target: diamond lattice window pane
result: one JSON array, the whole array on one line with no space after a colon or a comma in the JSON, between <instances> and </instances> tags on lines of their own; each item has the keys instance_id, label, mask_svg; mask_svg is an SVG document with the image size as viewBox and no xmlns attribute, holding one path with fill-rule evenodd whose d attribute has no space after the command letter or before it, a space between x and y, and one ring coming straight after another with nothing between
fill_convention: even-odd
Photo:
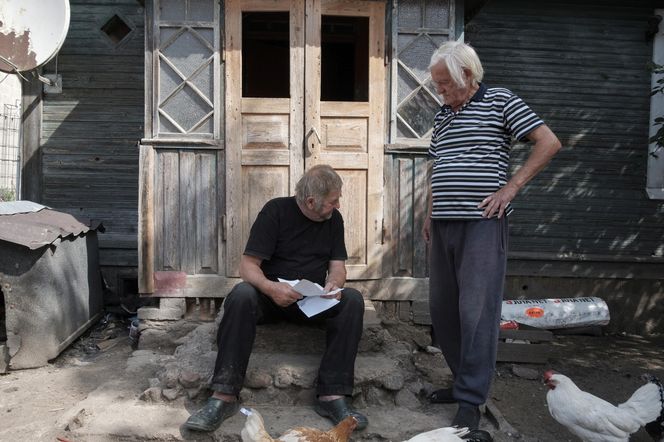
<instances>
[{"instance_id":1,"label":"diamond lattice window pane","mask_svg":"<svg viewBox=\"0 0 664 442\"><path fill-rule=\"evenodd\" d=\"M398 37L397 46L398 52L402 51L417 38L417 35L413 34L399 34Z\"/></svg>"},{"instance_id":2,"label":"diamond lattice window pane","mask_svg":"<svg viewBox=\"0 0 664 442\"><path fill-rule=\"evenodd\" d=\"M187 132L209 112L211 108L198 94L186 85L182 90L179 91L160 108L164 111L180 126Z\"/></svg>"},{"instance_id":3,"label":"diamond lattice window pane","mask_svg":"<svg viewBox=\"0 0 664 442\"><path fill-rule=\"evenodd\" d=\"M427 10L424 15L425 19L425 27L439 29L449 27L449 1L427 1L425 9Z\"/></svg>"},{"instance_id":4,"label":"diamond lattice window pane","mask_svg":"<svg viewBox=\"0 0 664 442\"><path fill-rule=\"evenodd\" d=\"M212 52L202 41L190 32L185 32L169 45L161 51L187 78L204 62L211 56Z\"/></svg>"},{"instance_id":5,"label":"diamond lattice window pane","mask_svg":"<svg viewBox=\"0 0 664 442\"><path fill-rule=\"evenodd\" d=\"M421 0L399 0L398 5L398 22L399 28L417 29L422 27L422 15Z\"/></svg>"},{"instance_id":6,"label":"diamond lattice window pane","mask_svg":"<svg viewBox=\"0 0 664 442\"><path fill-rule=\"evenodd\" d=\"M161 21L184 21L185 17L185 2L181 0L160 0L159 4L160 8L160 17L159 17Z\"/></svg>"},{"instance_id":7,"label":"diamond lattice window pane","mask_svg":"<svg viewBox=\"0 0 664 442\"><path fill-rule=\"evenodd\" d=\"M213 68L211 63L208 63L191 81L205 96L208 100L212 101L213 87Z\"/></svg>"},{"instance_id":8,"label":"diamond lattice window pane","mask_svg":"<svg viewBox=\"0 0 664 442\"><path fill-rule=\"evenodd\" d=\"M401 138L408 138L415 139L419 138L412 130L405 125L402 121L398 119L397 122L397 136Z\"/></svg>"},{"instance_id":9,"label":"diamond lattice window pane","mask_svg":"<svg viewBox=\"0 0 664 442\"><path fill-rule=\"evenodd\" d=\"M398 79L397 96L399 105L412 91L419 87L419 83L400 65L398 67Z\"/></svg>"},{"instance_id":10,"label":"diamond lattice window pane","mask_svg":"<svg viewBox=\"0 0 664 442\"><path fill-rule=\"evenodd\" d=\"M433 41L432 45L434 45L436 49L446 42L449 41L449 37L446 35L429 35L429 36Z\"/></svg>"},{"instance_id":11,"label":"diamond lattice window pane","mask_svg":"<svg viewBox=\"0 0 664 442\"><path fill-rule=\"evenodd\" d=\"M159 118L159 132L163 134L164 133L180 133L182 132L167 119L162 117L163 118Z\"/></svg>"},{"instance_id":12,"label":"diamond lattice window pane","mask_svg":"<svg viewBox=\"0 0 664 442\"><path fill-rule=\"evenodd\" d=\"M420 81L424 81L429 74L428 66L432 55L436 48L432 41L427 36L420 36L408 47L399 53L399 58L407 67L413 71Z\"/></svg>"},{"instance_id":13,"label":"diamond lattice window pane","mask_svg":"<svg viewBox=\"0 0 664 442\"><path fill-rule=\"evenodd\" d=\"M436 101L424 90L420 90L417 94L400 106L397 112L403 119L417 134L420 137L424 136L431 128L433 124L433 120L440 107Z\"/></svg>"},{"instance_id":14,"label":"diamond lattice window pane","mask_svg":"<svg viewBox=\"0 0 664 442\"><path fill-rule=\"evenodd\" d=\"M160 27L159 29L160 33L159 38L160 43L162 44L170 39L171 36L177 32L181 28L169 27Z\"/></svg>"},{"instance_id":15,"label":"diamond lattice window pane","mask_svg":"<svg viewBox=\"0 0 664 442\"><path fill-rule=\"evenodd\" d=\"M159 93L162 101L172 93L174 89L182 83L182 78L168 65L164 62L161 62L159 67L160 71L160 76Z\"/></svg>"},{"instance_id":16,"label":"diamond lattice window pane","mask_svg":"<svg viewBox=\"0 0 664 442\"><path fill-rule=\"evenodd\" d=\"M210 28L193 28L193 29L196 33L198 37L207 42L209 46L213 47L214 46L213 42L214 38L214 30Z\"/></svg>"},{"instance_id":17,"label":"diamond lattice window pane","mask_svg":"<svg viewBox=\"0 0 664 442\"><path fill-rule=\"evenodd\" d=\"M189 0L189 19L193 21L209 21L209 22L214 20L214 2L211 0Z\"/></svg>"},{"instance_id":18,"label":"diamond lattice window pane","mask_svg":"<svg viewBox=\"0 0 664 442\"><path fill-rule=\"evenodd\" d=\"M213 122L212 118L207 118L204 123L202 123L200 127L196 128L192 133L203 134L209 134L213 132Z\"/></svg>"}]
</instances>

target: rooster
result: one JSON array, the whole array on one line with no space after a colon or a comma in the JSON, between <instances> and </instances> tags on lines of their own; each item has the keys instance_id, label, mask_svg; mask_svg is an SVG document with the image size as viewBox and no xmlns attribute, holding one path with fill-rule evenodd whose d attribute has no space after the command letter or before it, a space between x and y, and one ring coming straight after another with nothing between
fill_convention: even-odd
<instances>
[{"instance_id":1,"label":"rooster","mask_svg":"<svg viewBox=\"0 0 664 442\"><path fill-rule=\"evenodd\" d=\"M544 381L549 389L546 398L550 414L557 421L566 427L571 432L587 442L619 442L628 441L630 435L646 425L657 420L661 415L664 405L664 390L656 378L649 376L646 384L637 389L627 401L616 406L587 392L582 391L567 377L550 370L544 373Z\"/></svg>"},{"instance_id":2,"label":"rooster","mask_svg":"<svg viewBox=\"0 0 664 442\"><path fill-rule=\"evenodd\" d=\"M256 410L243 408L242 413L248 416L241 433L242 442L347 442L357 425L357 421L353 416L348 416L333 428L328 431L323 431L318 429L303 427L297 427L289 430L282 435L277 439L273 439L265 430L263 418Z\"/></svg>"}]
</instances>

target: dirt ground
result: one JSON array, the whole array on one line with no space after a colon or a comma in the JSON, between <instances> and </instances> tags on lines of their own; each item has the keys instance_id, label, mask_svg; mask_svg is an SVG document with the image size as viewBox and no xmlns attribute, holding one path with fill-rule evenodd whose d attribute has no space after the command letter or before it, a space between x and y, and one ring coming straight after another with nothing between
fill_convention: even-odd
<instances>
[{"instance_id":1,"label":"dirt ground","mask_svg":"<svg viewBox=\"0 0 664 442\"><path fill-rule=\"evenodd\" d=\"M664 338L645 338L637 336L619 335L607 335L603 336L555 336L549 361L546 365L526 365L542 373L547 367L568 376L582 389L615 404L625 401L642 383L639 378L643 373L650 373L664 380ZM540 380L529 380L513 375L513 364L499 363L491 397L508 422L529 441L563 442L579 440L553 419L548 412L545 397L547 390ZM632 436L631 441L640 442L653 441L643 429Z\"/></svg>"},{"instance_id":2,"label":"dirt ground","mask_svg":"<svg viewBox=\"0 0 664 442\"><path fill-rule=\"evenodd\" d=\"M648 372L664 380L664 339L621 335L599 336L557 336L551 347L551 356L548 365L535 365L499 363L491 397L505 419L517 431L514 436L495 440L511 440L556 442L577 440L549 416L546 406L546 390L540 379L528 379L514 373L526 367L540 374L546 369L551 368L569 376L582 388L613 403L624 401L641 383L639 375ZM123 375L126 362L132 352L128 337L128 318L113 318L95 326L48 365L37 369L13 371L0 377L0 441L34 440L55 441L61 432L58 419L64 411L74 406L102 383ZM642 429L631 441L650 441L647 435Z\"/></svg>"}]
</instances>

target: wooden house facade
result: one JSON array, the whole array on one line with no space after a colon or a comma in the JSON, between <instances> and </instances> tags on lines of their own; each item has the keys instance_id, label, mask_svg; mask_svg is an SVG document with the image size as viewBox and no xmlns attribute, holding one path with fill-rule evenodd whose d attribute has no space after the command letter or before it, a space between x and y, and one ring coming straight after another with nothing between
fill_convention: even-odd
<instances>
[{"instance_id":1,"label":"wooden house facade","mask_svg":"<svg viewBox=\"0 0 664 442\"><path fill-rule=\"evenodd\" d=\"M644 193L648 146L651 41L643 37L657 5L647 0L629 2L590 0L578 3L562 0L534 4L521 0L468 1L440 0L71 0L71 28L62 50L43 73L62 76L62 91L45 91L38 82L24 83L23 196L54 208L102 219L107 232L100 236L100 259L107 282L120 292L137 280L140 294L162 297L222 298L239 277L237 267L251 223L266 199L293 193L296 181L309 166L330 163L344 179L341 211L347 224L349 282L402 317L427 323L427 250L420 234L426 203L426 152L432 119L439 106L426 72L431 52L445 40L464 38L478 49L489 85L508 87L525 99L559 135L566 149L520 194L511 223L508 296L530 298L600 295L625 316L614 317L617 328L638 331L663 332L664 204ZM514 166L524 159L529 146L514 148Z\"/></svg>"}]
</instances>

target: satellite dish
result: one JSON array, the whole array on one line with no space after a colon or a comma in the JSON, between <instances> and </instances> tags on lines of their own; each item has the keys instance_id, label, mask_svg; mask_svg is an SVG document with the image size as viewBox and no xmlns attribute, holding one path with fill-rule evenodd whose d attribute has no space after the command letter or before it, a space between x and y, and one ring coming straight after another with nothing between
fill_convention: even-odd
<instances>
[{"instance_id":1,"label":"satellite dish","mask_svg":"<svg viewBox=\"0 0 664 442\"><path fill-rule=\"evenodd\" d=\"M0 0L0 71L11 73L18 71L30 71L50 61L60 49L65 39L68 30L70 17L69 0Z\"/></svg>"}]
</instances>

